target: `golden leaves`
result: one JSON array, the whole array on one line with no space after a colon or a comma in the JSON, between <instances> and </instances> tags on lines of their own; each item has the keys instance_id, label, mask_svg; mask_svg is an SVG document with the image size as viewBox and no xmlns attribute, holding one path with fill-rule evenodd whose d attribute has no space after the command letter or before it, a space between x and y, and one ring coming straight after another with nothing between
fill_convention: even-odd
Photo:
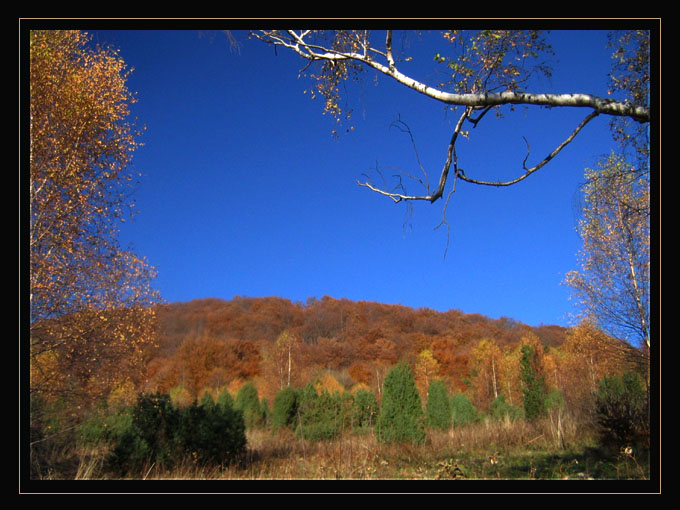
<instances>
[{"instance_id":1,"label":"golden leaves","mask_svg":"<svg viewBox=\"0 0 680 510\"><path fill-rule=\"evenodd\" d=\"M131 179L127 167L137 146L135 129L126 121L133 98L125 83L129 73L122 58L110 49L90 49L88 36L80 31L48 31L31 31L30 38L30 221L31 365L32 373L39 371L46 380L60 381L51 390L95 394L106 393L114 380L129 371L135 381L144 375L139 370L145 347L152 344L155 331L153 310L143 308L159 300L149 284L155 273L141 260L119 249L117 238L117 221L125 216L125 199ZM44 363L46 351L54 354L53 363Z\"/></svg>"},{"instance_id":2,"label":"golden leaves","mask_svg":"<svg viewBox=\"0 0 680 510\"><path fill-rule=\"evenodd\" d=\"M435 54L435 61L445 65L453 72L448 83L457 93L470 93L493 92L500 90L515 91L536 72L550 76L550 69L541 61L530 67L527 59L537 59L540 54L552 54L552 49L543 40L537 31L502 30L464 31L453 30L442 33L442 37L449 42L455 44L452 57Z\"/></svg>"}]
</instances>

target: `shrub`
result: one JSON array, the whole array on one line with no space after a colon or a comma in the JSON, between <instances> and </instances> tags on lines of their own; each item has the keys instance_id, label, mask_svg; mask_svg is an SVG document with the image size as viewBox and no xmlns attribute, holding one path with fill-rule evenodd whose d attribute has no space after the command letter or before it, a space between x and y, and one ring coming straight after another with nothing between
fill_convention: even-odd
<instances>
[{"instance_id":1,"label":"shrub","mask_svg":"<svg viewBox=\"0 0 680 510\"><path fill-rule=\"evenodd\" d=\"M254 384L249 381L242 386L238 393L234 404L234 408L240 410L243 414L245 425L249 428L260 426L263 426L265 418L260 405L258 392Z\"/></svg>"},{"instance_id":2,"label":"shrub","mask_svg":"<svg viewBox=\"0 0 680 510\"><path fill-rule=\"evenodd\" d=\"M342 429L342 403L338 393L331 394L324 389L319 396L311 385L308 385L301 395L298 411L299 411L299 421L296 428L296 435L301 438L315 441L331 439L337 436Z\"/></svg>"},{"instance_id":3,"label":"shrub","mask_svg":"<svg viewBox=\"0 0 680 510\"><path fill-rule=\"evenodd\" d=\"M169 396L158 393L153 395L140 394L132 413L132 424L120 438L108 459L109 467L119 472L126 472L133 469L138 469L149 463L155 463L160 466L169 467L173 465L177 454L177 445L174 438L179 420L179 410L173 406Z\"/></svg>"},{"instance_id":4,"label":"shrub","mask_svg":"<svg viewBox=\"0 0 680 510\"><path fill-rule=\"evenodd\" d=\"M116 444L124 434L129 430L132 425L132 412L133 406L113 405L109 405L105 402L99 402L88 414L82 423L79 425L77 434L78 440L81 444L95 445L102 443L109 444Z\"/></svg>"},{"instance_id":5,"label":"shrub","mask_svg":"<svg viewBox=\"0 0 680 510\"><path fill-rule=\"evenodd\" d=\"M441 429L448 429L452 423L452 415L449 397L448 390L444 382L439 380L435 380L430 382L428 389L426 408L427 421L430 426Z\"/></svg>"},{"instance_id":6,"label":"shrub","mask_svg":"<svg viewBox=\"0 0 680 510\"><path fill-rule=\"evenodd\" d=\"M596 398L596 411L600 432L600 441L605 446L613 446L617 447L638 444L642 441L646 444L649 436L648 404L647 395L637 375L630 373L626 373L622 376L606 376L600 381L599 388Z\"/></svg>"},{"instance_id":7,"label":"shrub","mask_svg":"<svg viewBox=\"0 0 680 510\"><path fill-rule=\"evenodd\" d=\"M203 464L225 464L236 459L245 448L246 443L244 422L241 413L229 406L215 404L209 394L203 397L201 404L195 402L189 406L178 408L173 405L169 395L157 394L151 395L141 394L132 412L132 422L121 436L107 460L107 467L121 473L136 470L151 464L168 469L184 457L190 456L197 462Z\"/></svg>"},{"instance_id":8,"label":"shrub","mask_svg":"<svg viewBox=\"0 0 680 510\"><path fill-rule=\"evenodd\" d=\"M364 431L374 425L379 411L378 403L372 391L364 389L360 389L355 393L352 409L352 420L354 431Z\"/></svg>"},{"instance_id":9,"label":"shrub","mask_svg":"<svg viewBox=\"0 0 680 510\"><path fill-rule=\"evenodd\" d=\"M514 421L524 418L524 412L522 408L507 403L503 394L500 394L491 404L489 410L489 414L492 419L496 421L504 421L507 417L510 421Z\"/></svg>"},{"instance_id":10,"label":"shrub","mask_svg":"<svg viewBox=\"0 0 680 510\"><path fill-rule=\"evenodd\" d=\"M230 407L222 407L215 405L211 396L209 401L203 402L199 406L195 403L181 411L176 436L176 440L184 455L191 455L196 462L202 465L225 465L237 459L243 452L246 446L245 427L241 412Z\"/></svg>"},{"instance_id":11,"label":"shrub","mask_svg":"<svg viewBox=\"0 0 680 510\"><path fill-rule=\"evenodd\" d=\"M234 407L234 400L228 390L224 389L218 394L218 396L215 404L224 408L229 407Z\"/></svg>"},{"instance_id":12,"label":"shrub","mask_svg":"<svg viewBox=\"0 0 680 510\"><path fill-rule=\"evenodd\" d=\"M546 410L545 401L547 392L543 376L538 371L536 367L537 361L536 353L533 347L529 345L523 345L521 349L522 356L520 360L520 377L522 384L523 401L525 416L527 420L532 421L540 417L545 415Z\"/></svg>"},{"instance_id":13,"label":"shrub","mask_svg":"<svg viewBox=\"0 0 680 510\"><path fill-rule=\"evenodd\" d=\"M291 387L286 387L278 392L275 396L273 404L272 417L272 425L275 430L294 425L296 419L298 403L299 403L297 392Z\"/></svg>"},{"instance_id":14,"label":"shrub","mask_svg":"<svg viewBox=\"0 0 680 510\"><path fill-rule=\"evenodd\" d=\"M466 394L460 393L455 395L451 399L451 404L453 423L454 427L458 427L473 423L478 420L478 412Z\"/></svg>"},{"instance_id":15,"label":"shrub","mask_svg":"<svg viewBox=\"0 0 680 510\"><path fill-rule=\"evenodd\" d=\"M30 395L29 433L30 447L30 478L41 478L47 473L61 472L61 464L68 464L74 448L76 437L74 426L74 419L69 411L69 407L66 401L58 400L50 402L37 395Z\"/></svg>"},{"instance_id":16,"label":"shrub","mask_svg":"<svg viewBox=\"0 0 680 510\"><path fill-rule=\"evenodd\" d=\"M376 426L376 436L379 441L388 443L397 442L410 442L420 444L425 440L424 421L421 401L409 364L402 362L389 371L384 382L382 404Z\"/></svg>"}]
</instances>

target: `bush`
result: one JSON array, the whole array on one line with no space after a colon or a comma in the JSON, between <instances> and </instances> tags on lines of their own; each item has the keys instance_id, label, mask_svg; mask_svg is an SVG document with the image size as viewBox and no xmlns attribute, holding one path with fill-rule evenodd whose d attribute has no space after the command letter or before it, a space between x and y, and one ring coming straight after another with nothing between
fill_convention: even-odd
<instances>
[{"instance_id":1,"label":"bush","mask_svg":"<svg viewBox=\"0 0 680 510\"><path fill-rule=\"evenodd\" d=\"M69 406L66 401L60 400L50 402L36 395L30 395L29 433L30 447L30 478L35 479L41 479L47 473L61 473L64 467L72 464L74 447L76 442L76 436L74 427L75 421L68 410Z\"/></svg>"},{"instance_id":2,"label":"bush","mask_svg":"<svg viewBox=\"0 0 680 510\"><path fill-rule=\"evenodd\" d=\"M147 465L154 464L162 468L169 469L184 457L190 456L197 462L203 464L225 464L235 460L246 446L245 429L241 413L230 406L215 405L211 396L203 398L200 405L195 402L191 405L180 409L172 405L169 395L159 394L149 395L141 394L132 412L132 421L129 427L121 436L107 460L108 467L120 473L141 469Z\"/></svg>"},{"instance_id":3,"label":"bush","mask_svg":"<svg viewBox=\"0 0 680 510\"><path fill-rule=\"evenodd\" d=\"M234 400L228 390L224 389L218 394L217 398L216 405L220 406L224 408L229 407L234 407Z\"/></svg>"},{"instance_id":4,"label":"bush","mask_svg":"<svg viewBox=\"0 0 680 510\"><path fill-rule=\"evenodd\" d=\"M274 430L294 425L296 420L297 410L299 401L297 393L292 387L286 387L278 392L275 396L273 404L272 417L271 417Z\"/></svg>"},{"instance_id":5,"label":"bush","mask_svg":"<svg viewBox=\"0 0 680 510\"><path fill-rule=\"evenodd\" d=\"M524 412L522 408L510 404L505 401L505 397L501 393L491 404L489 410L489 414L494 421L503 421L508 418L511 421L516 421L524 417Z\"/></svg>"},{"instance_id":6,"label":"bush","mask_svg":"<svg viewBox=\"0 0 680 510\"><path fill-rule=\"evenodd\" d=\"M451 404L453 423L454 427L458 427L473 423L478 420L478 411L465 394L462 393L454 395L451 399Z\"/></svg>"},{"instance_id":7,"label":"bush","mask_svg":"<svg viewBox=\"0 0 680 510\"><path fill-rule=\"evenodd\" d=\"M160 466L171 467L174 463L177 452L177 447L174 436L179 422L179 410L172 405L169 395L158 394L151 395L140 394L132 413L132 424L120 438L117 444L109 456L108 461L109 467L121 473L141 468L146 464L154 463Z\"/></svg>"},{"instance_id":8,"label":"bush","mask_svg":"<svg viewBox=\"0 0 680 510\"><path fill-rule=\"evenodd\" d=\"M377 401L374 395L370 390L361 389L355 394L352 409L352 420L354 431L364 431L371 427L375 424L379 410Z\"/></svg>"},{"instance_id":9,"label":"bush","mask_svg":"<svg viewBox=\"0 0 680 510\"><path fill-rule=\"evenodd\" d=\"M243 413L244 421L247 428L259 427L264 424L265 418L259 400L258 392L254 384L249 381L242 386L238 393L233 407L239 410Z\"/></svg>"},{"instance_id":10,"label":"bush","mask_svg":"<svg viewBox=\"0 0 680 510\"><path fill-rule=\"evenodd\" d=\"M522 356L520 360L520 376L522 383L522 388L524 409L524 413L527 420L532 421L545 415L546 411L545 401L547 392L545 382L543 376L538 372L537 365L537 355L533 347L529 345L523 345L521 349Z\"/></svg>"},{"instance_id":11,"label":"bush","mask_svg":"<svg viewBox=\"0 0 680 510\"><path fill-rule=\"evenodd\" d=\"M428 389L426 408L427 421L430 426L444 430L450 428L452 421L452 413L450 405L448 390L444 382L439 380L435 380L430 382Z\"/></svg>"},{"instance_id":12,"label":"bush","mask_svg":"<svg viewBox=\"0 0 680 510\"><path fill-rule=\"evenodd\" d=\"M408 442L419 444L425 440L424 419L421 401L410 367L407 363L401 362L389 371L384 382L382 404L379 416L376 425L376 436L379 441L388 443L397 442Z\"/></svg>"},{"instance_id":13,"label":"bush","mask_svg":"<svg viewBox=\"0 0 680 510\"><path fill-rule=\"evenodd\" d=\"M260 413L262 417L263 426L267 426L271 424L271 412L269 408L268 400L265 398L263 398L260 403Z\"/></svg>"},{"instance_id":14,"label":"bush","mask_svg":"<svg viewBox=\"0 0 680 510\"><path fill-rule=\"evenodd\" d=\"M600 440L603 446L612 446L616 447L637 445L647 447L649 436L648 401L647 396L638 376L632 373L627 373L622 376L606 376L600 381L599 388L596 398L596 411L600 432Z\"/></svg>"},{"instance_id":15,"label":"bush","mask_svg":"<svg viewBox=\"0 0 680 510\"><path fill-rule=\"evenodd\" d=\"M196 462L202 465L226 465L237 459L244 452L246 444L245 425L241 412L230 407L221 407L214 404L211 397L210 400L199 405L195 403L181 411L176 436L176 440L181 450L183 455L191 455Z\"/></svg>"},{"instance_id":16,"label":"bush","mask_svg":"<svg viewBox=\"0 0 680 510\"><path fill-rule=\"evenodd\" d=\"M338 393L332 395L324 389L319 396L311 385L308 385L302 393L298 409L299 413L299 421L296 428L296 436L313 441L332 439L338 435L342 429L342 402Z\"/></svg>"},{"instance_id":17,"label":"bush","mask_svg":"<svg viewBox=\"0 0 680 510\"><path fill-rule=\"evenodd\" d=\"M101 402L92 409L78 428L78 441L82 444L93 445L97 445L101 443L108 444L116 444L124 434L129 430L132 425L132 406L109 406L105 402Z\"/></svg>"}]
</instances>

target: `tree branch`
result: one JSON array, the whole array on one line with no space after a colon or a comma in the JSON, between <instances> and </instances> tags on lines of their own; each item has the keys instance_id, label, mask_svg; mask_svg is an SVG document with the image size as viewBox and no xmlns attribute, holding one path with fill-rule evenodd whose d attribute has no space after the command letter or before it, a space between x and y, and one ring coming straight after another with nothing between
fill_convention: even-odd
<instances>
[{"instance_id":1,"label":"tree branch","mask_svg":"<svg viewBox=\"0 0 680 510\"><path fill-rule=\"evenodd\" d=\"M253 35L264 42L289 48L305 59L314 60L356 60L394 79L398 82L416 91L446 104L470 107L485 107L509 104L519 104L560 107L585 107L594 109L598 113L616 116L629 117L639 122L650 122L649 107L581 93L565 94L532 93L513 91L473 93L457 94L436 89L402 73L397 69L392 57L391 40L391 30L386 37L386 53L387 65L377 62L366 53L359 53L351 51L341 51L309 43L303 38L309 34L309 30L296 35L294 30L288 30L288 37L278 31L254 31Z\"/></svg>"},{"instance_id":2,"label":"tree branch","mask_svg":"<svg viewBox=\"0 0 680 510\"><path fill-rule=\"evenodd\" d=\"M650 122L650 107L579 93L565 94L532 93L513 90L506 90L501 92L459 93L447 92L427 85L401 72L397 67L393 54L391 29L386 31L384 52L370 46L366 30L361 35L351 31L348 37L335 39L332 47L311 42L305 38L310 35L312 31L264 31L251 32L255 37L267 43L291 49L310 64L317 61L329 61L333 62L350 61L360 63L390 77L409 88L446 104L466 107L453 131L447 151L446 161L441 171L437 189L431 193L427 171L422 167L410 129L400 119L398 126L410 136L420 168L424 174L427 186L423 181L401 171L401 173L418 181L425 189L425 195L408 195L402 184L390 191L373 186L368 182L357 181L359 185L390 198L395 202L421 200L433 203L443 196L452 163L456 177L473 184L491 186L508 186L518 183L542 168L565 148L591 120L601 114L631 118L641 123ZM458 167L455 155L455 145L465 120L469 121L475 127L493 107L518 104L552 107L573 107L588 108L592 110L565 140L535 166L527 168L528 151L523 164L524 173L517 178L507 181L489 182L466 176L464 171ZM471 117L472 112L481 111L476 118ZM447 206L451 196L450 192L446 201ZM381 63L373 57L387 62ZM443 223L447 224L444 216Z\"/></svg>"},{"instance_id":3,"label":"tree branch","mask_svg":"<svg viewBox=\"0 0 680 510\"><path fill-rule=\"evenodd\" d=\"M544 166L558 154L562 149L568 145L585 126L589 122L594 118L600 114L596 111L589 114L564 141L539 163L528 169L524 163L523 166L525 173L513 180L503 182L499 181L493 182L476 180L465 176L463 173L458 176L465 181L474 184L500 187L513 185L523 180ZM528 157L528 153L525 159L524 162L525 164Z\"/></svg>"}]
</instances>

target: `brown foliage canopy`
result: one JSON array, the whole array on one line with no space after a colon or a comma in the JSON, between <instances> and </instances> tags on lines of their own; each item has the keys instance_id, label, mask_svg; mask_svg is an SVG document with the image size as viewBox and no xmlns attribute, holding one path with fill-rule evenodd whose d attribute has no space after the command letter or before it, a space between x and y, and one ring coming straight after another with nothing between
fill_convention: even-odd
<instances>
[{"instance_id":1,"label":"brown foliage canopy","mask_svg":"<svg viewBox=\"0 0 680 510\"><path fill-rule=\"evenodd\" d=\"M153 361L154 375L151 381L154 387L165 389L179 384L198 392L202 386L226 385L236 379L258 379L261 393L271 393L285 385L288 378L288 350L280 348L280 337L284 332L298 342L290 355L291 376L297 381L312 380L321 369L344 375L344 380L376 387L381 383L386 368L404 358L415 364L426 350L438 368L437 375L447 380L452 390L464 391L467 387L464 381L468 376L470 352L482 339L492 339L501 348L516 345L530 333L546 345L560 345L566 337L566 328L555 326L530 327L507 318L495 320L476 314L465 314L456 310L444 312L363 301L353 301L325 296L321 299L311 298L304 304L277 297L259 298L236 297L229 301L212 298L158 306L160 341L158 358ZM189 376L190 370L196 370L196 374Z\"/></svg>"}]
</instances>

